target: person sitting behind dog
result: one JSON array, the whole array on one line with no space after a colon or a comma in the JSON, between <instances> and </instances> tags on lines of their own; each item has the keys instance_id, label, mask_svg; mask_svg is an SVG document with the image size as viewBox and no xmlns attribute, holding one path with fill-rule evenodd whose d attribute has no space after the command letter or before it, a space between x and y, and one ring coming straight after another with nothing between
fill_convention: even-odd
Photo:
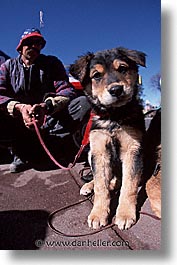
<instances>
[{"instance_id":1,"label":"person sitting behind dog","mask_svg":"<svg viewBox=\"0 0 177 265\"><path fill-rule=\"evenodd\" d=\"M38 152L40 148L34 129L33 122L33 118L42 131L43 135L50 141L49 138L56 138L63 142L68 143L68 138L79 125L90 110L90 106L85 96L79 95L71 84L61 61L56 56L47 56L40 53L46 43L46 41L38 29L33 28L25 30L16 49L19 53L18 57L8 60L1 65L0 72L0 143L10 145L14 159L10 166L11 173L23 171L28 168L28 160L31 158L36 158L40 156ZM43 122L46 117L46 123Z\"/></svg>"}]
</instances>

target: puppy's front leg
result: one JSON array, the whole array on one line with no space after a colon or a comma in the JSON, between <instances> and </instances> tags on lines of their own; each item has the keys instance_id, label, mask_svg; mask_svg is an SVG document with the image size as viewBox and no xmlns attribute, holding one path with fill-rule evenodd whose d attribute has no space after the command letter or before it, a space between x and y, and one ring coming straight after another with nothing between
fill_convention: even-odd
<instances>
[{"instance_id":1,"label":"puppy's front leg","mask_svg":"<svg viewBox=\"0 0 177 265\"><path fill-rule=\"evenodd\" d=\"M122 185L119 200L119 204L116 213L115 223L118 227L118 228L122 230L125 229L129 229L136 221L136 211L137 197L138 187L140 179L142 172L142 157L140 149L140 145L138 142L134 141L133 140L134 144L133 145L128 147L127 151L122 153Z\"/></svg>"},{"instance_id":2,"label":"puppy's front leg","mask_svg":"<svg viewBox=\"0 0 177 265\"><path fill-rule=\"evenodd\" d=\"M111 139L109 135L98 130L95 130L90 132L90 143L91 161L93 173L94 181L94 203L93 208L88 218L88 223L89 227L93 227L95 229L99 228L99 227L107 225L108 221L108 217L110 210L110 200L109 185L111 177L110 156L108 147L110 143Z\"/></svg>"}]
</instances>

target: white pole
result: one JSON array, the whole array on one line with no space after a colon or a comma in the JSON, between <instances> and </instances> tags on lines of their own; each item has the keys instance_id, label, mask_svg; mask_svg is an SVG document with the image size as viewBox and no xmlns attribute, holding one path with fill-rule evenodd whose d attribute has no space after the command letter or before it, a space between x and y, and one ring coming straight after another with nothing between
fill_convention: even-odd
<instances>
[{"instance_id":1,"label":"white pole","mask_svg":"<svg viewBox=\"0 0 177 265\"><path fill-rule=\"evenodd\" d=\"M40 20L40 28L43 28L44 26L43 15L43 11L41 11L39 12Z\"/></svg>"}]
</instances>

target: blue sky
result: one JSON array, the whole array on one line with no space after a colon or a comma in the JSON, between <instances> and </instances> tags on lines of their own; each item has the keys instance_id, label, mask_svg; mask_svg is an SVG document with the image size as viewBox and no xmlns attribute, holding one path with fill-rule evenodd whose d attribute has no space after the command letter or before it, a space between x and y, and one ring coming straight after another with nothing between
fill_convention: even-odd
<instances>
[{"instance_id":1,"label":"blue sky","mask_svg":"<svg viewBox=\"0 0 177 265\"><path fill-rule=\"evenodd\" d=\"M108 0L32 0L28 1L20 0L7 0L1 2L0 12L1 24L1 34L0 49L12 57L17 57L16 47L20 37L24 29L32 27L39 27L39 10L43 11L44 26L41 31L47 41L46 47L43 49L43 53L55 55L62 60L63 64L67 65L73 62L78 56L90 51L94 52L101 50L108 49L121 46L142 51L147 54L147 68L140 68L140 73L143 78L143 82L145 98L154 104L159 106L160 98L159 93L151 87L150 78L155 74L160 73L161 63L161 27L161 0Z\"/></svg>"}]
</instances>

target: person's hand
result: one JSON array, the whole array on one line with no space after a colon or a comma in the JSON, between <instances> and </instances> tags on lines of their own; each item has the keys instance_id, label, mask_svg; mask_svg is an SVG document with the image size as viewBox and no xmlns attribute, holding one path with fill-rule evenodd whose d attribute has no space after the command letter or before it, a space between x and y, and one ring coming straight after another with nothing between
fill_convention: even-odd
<instances>
[{"instance_id":1,"label":"person's hand","mask_svg":"<svg viewBox=\"0 0 177 265\"><path fill-rule=\"evenodd\" d=\"M32 106L28 104L22 104L20 103L15 105L15 109L21 113L25 126L30 129L34 129L34 122L33 124L34 120L39 128L41 126L43 125L46 112L46 104L44 103L36 104Z\"/></svg>"},{"instance_id":2,"label":"person's hand","mask_svg":"<svg viewBox=\"0 0 177 265\"><path fill-rule=\"evenodd\" d=\"M33 118L31 114L31 110L32 106L29 104L22 104L20 103L15 105L15 109L21 113L23 120L24 123L27 128L32 128L33 124L33 120L32 120Z\"/></svg>"},{"instance_id":3,"label":"person's hand","mask_svg":"<svg viewBox=\"0 0 177 265\"><path fill-rule=\"evenodd\" d=\"M43 125L46 113L46 103L39 103L41 104L36 104L32 106L29 112L29 114L36 123L38 127L41 127Z\"/></svg>"}]
</instances>

